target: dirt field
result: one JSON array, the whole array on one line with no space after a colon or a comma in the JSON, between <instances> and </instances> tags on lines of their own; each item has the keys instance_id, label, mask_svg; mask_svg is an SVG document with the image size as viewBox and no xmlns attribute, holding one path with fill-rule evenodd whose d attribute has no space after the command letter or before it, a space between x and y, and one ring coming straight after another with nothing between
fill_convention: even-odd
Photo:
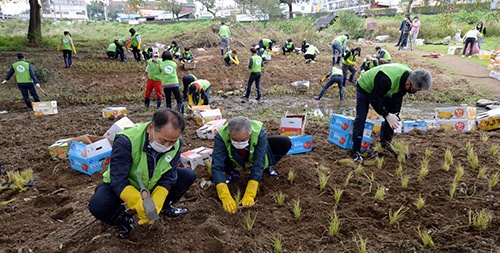
<instances>
[{"instance_id":1,"label":"dirt field","mask_svg":"<svg viewBox=\"0 0 500 253\"><path fill-rule=\"evenodd\" d=\"M204 167L195 168L199 178L177 206L189 208L190 213L184 217L174 219L163 217L152 226L136 226L128 240L118 240L116 228L102 224L90 215L87 205L96 185L103 181L100 173L88 176L71 169L68 161L51 161L46 148L57 140L86 134L103 135L115 120L101 117L101 108L112 105L127 106L129 118L135 123L150 120L153 111L142 112L141 78L144 65L133 62L122 63L109 61L103 55L82 51L75 57L73 69L64 69L61 55L51 52L28 52L27 60L39 64L56 74L52 82L41 84L48 95L39 94L43 100L57 100L60 108L58 115L37 117L25 110L19 91L13 82L0 87L1 96L0 109L9 112L0 115L0 153L4 171L33 169L37 185L25 192L0 191L0 201L16 200L0 207L0 252L261 252L275 252L271 238L282 237L283 252L358 252L357 242L367 239L367 252L500 252L500 185L489 189L487 180L498 172L498 154L490 154L491 145L500 145L500 133L478 131L466 133L443 132L434 129L397 135L395 139L410 144L411 159L403 164L403 174L410 177L409 188L403 189L396 173L398 162L394 156L386 156L381 170L374 165L365 165L361 173L355 173L346 186L346 177L357 167L338 164L339 160L348 157L350 152L328 143L328 119L311 118L306 127L306 134L313 135L314 150L309 153L284 157L276 167L281 176L275 178L264 176L254 207L241 209L234 216L223 211L214 186L202 188L200 182L212 179ZM192 73L212 82L213 106L222 105L226 119L236 115L250 115L263 121L269 134L278 134L279 118L287 110L302 111L304 106L337 107L338 91L332 88L327 91L327 96L319 102L311 98L320 91L319 79L330 69L331 53L325 46L315 64L305 64L299 55L276 56L264 67L262 82L263 102L242 102L238 96L217 95L232 91L240 95L248 79L247 63L249 56L248 49L238 47L241 66L224 67L218 49L194 50L199 65ZM482 94L489 98L499 98L498 81L484 77L483 68L458 57L430 60L420 57L421 52L393 52L395 58L416 68L427 68L434 76L433 92L460 92L471 95ZM188 126L183 136L186 150L201 146L212 147L212 141L198 139L195 132L198 127L191 115L186 115ZM477 231L469 225L469 213L484 210L494 215L486 231ZM477 179L479 169L473 169L467 158L466 142L471 142L479 159L479 168L487 168L486 178ZM327 233L330 214L335 210L342 223L339 235L331 236ZM417 181L425 148L432 150L428 173L422 180ZM311 90L305 93L291 92L290 83L298 80L311 80ZM464 167L465 173L452 198L449 192L458 166ZM324 190L320 191L316 167L325 166L329 180ZM447 147L454 151L454 164L448 172L441 169ZM389 214L403 206L407 210L403 219L393 225L389 225ZM418 228L431 234L435 247L424 247L418 233ZM0 52L2 71L6 71L16 52ZM248 176L242 172L242 178L230 187L232 193L245 189ZM345 110L352 109L355 92L353 85L347 89ZM299 199L303 214L296 220L292 211L294 202ZM246 215L256 216L255 225L249 232L244 225ZM338 207L333 201L336 187L344 191ZM375 200L375 191L384 186L386 195L384 200ZM413 203L421 195L425 200L425 206L419 212ZM284 205L280 207L272 200L280 192L285 195ZM481 88L469 74L472 68L481 78ZM291 169L297 175L292 185L286 178ZM372 48L364 48L363 54L372 53ZM424 101L426 94L413 97ZM484 136L490 137L483 143ZM372 138L378 142L377 135Z\"/></svg>"}]
</instances>

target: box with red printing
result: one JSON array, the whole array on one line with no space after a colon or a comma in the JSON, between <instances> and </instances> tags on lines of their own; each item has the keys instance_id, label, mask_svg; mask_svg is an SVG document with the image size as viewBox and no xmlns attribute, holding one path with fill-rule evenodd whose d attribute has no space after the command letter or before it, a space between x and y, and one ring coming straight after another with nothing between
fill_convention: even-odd
<instances>
[{"instance_id":1,"label":"box with red printing","mask_svg":"<svg viewBox=\"0 0 500 253\"><path fill-rule=\"evenodd\" d=\"M330 123L330 129L335 129L341 132L348 134L352 134L353 132L353 126L354 120L352 117L348 117L343 115L336 114L332 114L331 116ZM368 121L366 121L363 133L363 136L370 137L372 133L374 128L374 124Z\"/></svg>"},{"instance_id":2,"label":"box with red printing","mask_svg":"<svg viewBox=\"0 0 500 253\"><path fill-rule=\"evenodd\" d=\"M180 162L182 166L186 168L190 168L193 170L199 165L204 165L206 161L212 161L211 155L213 151L213 149L204 147L201 147L181 153Z\"/></svg>"},{"instance_id":3,"label":"box with red printing","mask_svg":"<svg viewBox=\"0 0 500 253\"><path fill-rule=\"evenodd\" d=\"M302 115L289 115L286 112L285 117L281 118L281 122L279 131L280 135L291 136L299 136L304 135L304 132L307 118L306 114Z\"/></svg>"},{"instance_id":4,"label":"box with red printing","mask_svg":"<svg viewBox=\"0 0 500 253\"><path fill-rule=\"evenodd\" d=\"M329 134L328 139L329 142L338 146L345 149L352 149L353 145L352 135L341 132L336 129L331 129ZM361 150L368 150L370 147L372 142L372 138L367 136L363 136L361 144Z\"/></svg>"}]
</instances>

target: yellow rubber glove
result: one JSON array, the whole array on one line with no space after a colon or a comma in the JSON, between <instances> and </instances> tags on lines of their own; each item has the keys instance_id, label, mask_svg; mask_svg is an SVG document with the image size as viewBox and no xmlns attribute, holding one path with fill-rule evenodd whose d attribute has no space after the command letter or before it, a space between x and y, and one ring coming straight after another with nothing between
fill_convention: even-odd
<instances>
[{"instance_id":1,"label":"yellow rubber glove","mask_svg":"<svg viewBox=\"0 0 500 253\"><path fill-rule=\"evenodd\" d=\"M204 101L204 99L200 99L199 103L198 101L198 106L203 105Z\"/></svg>"},{"instance_id":2,"label":"yellow rubber glove","mask_svg":"<svg viewBox=\"0 0 500 253\"><path fill-rule=\"evenodd\" d=\"M164 187L162 186L156 186L151 195L151 199L154 201L156 208L158 215L162 209L167 196L168 196L169 191Z\"/></svg>"},{"instance_id":3,"label":"yellow rubber glove","mask_svg":"<svg viewBox=\"0 0 500 253\"><path fill-rule=\"evenodd\" d=\"M327 80L327 76L325 75L321 80L321 82L323 82Z\"/></svg>"},{"instance_id":4,"label":"yellow rubber glove","mask_svg":"<svg viewBox=\"0 0 500 253\"><path fill-rule=\"evenodd\" d=\"M138 44L137 49L140 50L141 50L141 42L138 42Z\"/></svg>"},{"instance_id":5,"label":"yellow rubber glove","mask_svg":"<svg viewBox=\"0 0 500 253\"><path fill-rule=\"evenodd\" d=\"M60 51L61 49L61 45L58 45L57 47L57 51Z\"/></svg>"},{"instance_id":6,"label":"yellow rubber glove","mask_svg":"<svg viewBox=\"0 0 500 253\"><path fill-rule=\"evenodd\" d=\"M140 194L138 189L131 185L129 185L124 188L120 195L120 198L126 203L129 208L136 211L138 215L139 219L139 220L138 224L141 225L146 223L150 223L147 217L142 204L144 202L143 201Z\"/></svg>"},{"instance_id":7,"label":"yellow rubber glove","mask_svg":"<svg viewBox=\"0 0 500 253\"><path fill-rule=\"evenodd\" d=\"M346 61L350 66L351 64L351 66L355 64L355 62L354 62L349 59L346 60Z\"/></svg>"},{"instance_id":8,"label":"yellow rubber glove","mask_svg":"<svg viewBox=\"0 0 500 253\"><path fill-rule=\"evenodd\" d=\"M220 183L216 185L216 187L219 198L222 202L222 203L224 210L234 215L237 211L236 203L229 191L228 187L226 183Z\"/></svg>"},{"instance_id":9,"label":"yellow rubber glove","mask_svg":"<svg viewBox=\"0 0 500 253\"><path fill-rule=\"evenodd\" d=\"M237 57L238 56L233 56L235 57L230 60L234 63L234 64L239 65L240 63Z\"/></svg>"},{"instance_id":10,"label":"yellow rubber glove","mask_svg":"<svg viewBox=\"0 0 500 253\"><path fill-rule=\"evenodd\" d=\"M76 54L77 52L76 53L76 49L73 45L72 47L73 53Z\"/></svg>"},{"instance_id":11,"label":"yellow rubber glove","mask_svg":"<svg viewBox=\"0 0 500 253\"><path fill-rule=\"evenodd\" d=\"M257 193L259 182L258 182L254 180L249 180L249 181L246 188L245 193L243 197L241 202L242 204L242 206L251 206L255 204L254 199Z\"/></svg>"},{"instance_id":12,"label":"yellow rubber glove","mask_svg":"<svg viewBox=\"0 0 500 253\"><path fill-rule=\"evenodd\" d=\"M190 106L194 106L193 97L192 95L188 94L188 103Z\"/></svg>"}]
</instances>

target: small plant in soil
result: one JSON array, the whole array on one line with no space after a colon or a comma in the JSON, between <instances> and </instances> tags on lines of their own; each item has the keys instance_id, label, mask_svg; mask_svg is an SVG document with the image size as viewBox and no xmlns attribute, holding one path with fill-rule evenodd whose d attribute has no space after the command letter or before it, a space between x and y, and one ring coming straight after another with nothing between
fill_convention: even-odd
<instances>
[{"instance_id":1,"label":"small plant in soil","mask_svg":"<svg viewBox=\"0 0 500 253\"><path fill-rule=\"evenodd\" d=\"M477 169L479 165L479 162L477 154L474 152L472 150L468 156L468 159L470 163L472 168L475 169Z\"/></svg>"},{"instance_id":2,"label":"small plant in soil","mask_svg":"<svg viewBox=\"0 0 500 253\"><path fill-rule=\"evenodd\" d=\"M363 165L361 164L360 163L354 171L356 174L361 174L363 171Z\"/></svg>"},{"instance_id":3,"label":"small plant in soil","mask_svg":"<svg viewBox=\"0 0 500 253\"><path fill-rule=\"evenodd\" d=\"M500 175L497 171L495 174L491 175L488 179L488 188L490 192L494 186L495 187L498 183L500 178Z\"/></svg>"},{"instance_id":4,"label":"small plant in soil","mask_svg":"<svg viewBox=\"0 0 500 253\"><path fill-rule=\"evenodd\" d=\"M424 207L425 203L425 199L423 198L422 197L420 193L419 196L415 201L414 204L417 208L418 211L419 209L419 211Z\"/></svg>"},{"instance_id":5,"label":"small plant in soil","mask_svg":"<svg viewBox=\"0 0 500 253\"><path fill-rule=\"evenodd\" d=\"M449 165L453 165L454 162L453 153L450 147L447 147L446 151L445 152L445 163Z\"/></svg>"},{"instance_id":6,"label":"small plant in soil","mask_svg":"<svg viewBox=\"0 0 500 253\"><path fill-rule=\"evenodd\" d=\"M408 187L409 182L410 178L410 176L406 175L405 175L401 177L401 185L403 189L407 189Z\"/></svg>"},{"instance_id":7,"label":"small plant in soil","mask_svg":"<svg viewBox=\"0 0 500 253\"><path fill-rule=\"evenodd\" d=\"M419 181L423 180L424 177L428 174L429 170L428 163L426 163L423 161L421 165L421 168L419 172L419 177L418 175L417 181Z\"/></svg>"},{"instance_id":8,"label":"small plant in soil","mask_svg":"<svg viewBox=\"0 0 500 253\"><path fill-rule=\"evenodd\" d=\"M377 153L381 153L383 152L383 148L381 144L382 143L377 143L374 147L374 151L379 152Z\"/></svg>"},{"instance_id":9,"label":"small plant in soil","mask_svg":"<svg viewBox=\"0 0 500 253\"><path fill-rule=\"evenodd\" d=\"M255 223L257 216L257 212L253 218L251 215L249 211L245 216L244 214L245 228L249 231L251 231Z\"/></svg>"},{"instance_id":10,"label":"small plant in soil","mask_svg":"<svg viewBox=\"0 0 500 253\"><path fill-rule=\"evenodd\" d=\"M212 162L210 160L206 160L208 161L205 161L205 165L207 169L209 175L211 176L212 174Z\"/></svg>"},{"instance_id":11,"label":"small plant in soil","mask_svg":"<svg viewBox=\"0 0 500 253\"><path fill-rule=\"evenodd\" d=\"M451 185L449 194L451 198L453 198L455 194L457 187L458 183L455 181L453 181Z\"/></svg>"},{"instance_id":12,"label":"small plant in soil","mask_svg":"<svg viewBox=\"0 0 500 253\"><path fill-rule=\"evenodd\" d=\"M363 239L358 233L358 238L360 239L356 240L356 241L358 253L366 253L367 251L367 240L369 239Z\"/></svg>"},{"instance_id":13,"label":"small plant in soil","mask_svg":"<svg viewBox=\"0 0 500 253\"><path fill-rule=\"evenodd\" d=\"M338 206L339 206L340 201L343 193L343 190L338 187L335 187L334 190L334 197L335 205Z\"/></svg>"},{"instance_id":14,"label":"small plant in soil","mask_svg":"<svg viewBox=\"0 0 500 253\"><path fill-rule=\"evenodd\" d=\"M328 176L324 173L318 170L319 189L321 191L325 188L327 184L330 177L331 176Z\"/></svg>"},{"instance_id":15,"label":"small plant in soil","mask_svg":"<svg viewBox=\"0 0 500 253\"><path fill-rule=\"evenodd\" d=\"M330 214L330 219L328 227L328 235L331 236L338 235L340 230L341 223L342 223L337 214L335 210Z\"/></svg>"},{"instance_id":16,"label":"small plant in soil","mask_svg":"<svg viewBox=\"0 0 500 253\"><path fill-rule=\"evenodd\" d=\"M466 144L466 145L465 147L468 154L470 151L471 150L473 150L473 143L472 145L471 141L468 141Z\"/></svg>"},{"instance_id":17,"label":"small plant in soil","mask_svg":"<svg viewBox=\"0 0 500 253\"><path fill-rule=\"evenodd\" d=\"M369 174L371 175L367 175L365 172L364 175L367 179L369 182L373 183L375 181L375 177L373 173L373 172Z\"/></svg>"},{"instance_id":18,"label":"small plant in soil","mask_svg":"<svg viewBox=\"0 0 500 253\"><path fill-rule=\"evenodd\" d=\"M272 234L270 238L274 251L274 253L281 253L283 252L282 245L282 236L278 233L276 234Z\"/></svg>"},{"instance_id":19,"label":"small plant in soil","mask_svg":"<svg viewBox=\"0 0 500 253\"><path fill-rule=\"evenodd\" d=\"M493 214L484 210L482 210L478 212L474 212L470 210L468 213L469 219L469 225L470 225L476 230L481 231L485 231L489 224L493 218Z\"/></svg>"},{"instance_id":20,"label":"small plant in soil","mask_svg":"<svg viewBox=\"0 0 500 253\"><path fill-rule=\"evenodd\" d=\"M489 138L490 137L486 134L481 134L481 138L480 136L482 142L484 143L482 144L486 144Z\"/></svg>"},{"instance_id":21,"label":"small plant in soil","mask_svg":"<svg viewBox=\"0 0 500 253\"><path fill-rule=\"evenodd\" d=\"M464 173L464 169L461 165L460 163L457 168L456 175L455 173L454 181L455 183L459 183L460 181L463 177Z\"/></svg>"},{"instance_id":22,"label":"small plant in soil","mask_svg":"<svg viewBox=\"0 0 500 253\"><path fill-rule=\"evenodd\" d=\"M296 220L300 219L301 215L302 209L300 205L300 199L296 199L298 200L294 201L293 207L293 211L294 217Z\"/></svg>"},{"instance_id":23,"label":"small plant in soil","mask_svg":"<svg viewBox=\"0 0 500 253\"><path fill-rule=\"evenodd\" d=\"M430 148L428 147L426 147L424 155L424 159L427 159L425 160L429 159L432 154L432 152Z\"/></svg>"},{"instance_id":24,"label":"small plant in soil","mask_svg":"<svg viewBox=\"0 0 500 253\"><path fill-rule=\"evenodd\" d=\"M234 199L236 203L236 206L239 206L241 202L241 191L238 189L236 193L233 196Z\"/></svg>"},{"instance_id":25,"label":"small plant in soil","mask_svg":"<svg viewBox=\"0 0 500 253\"><path fill-rule=\"evenodd\" d=\"M391 144L391 148L395 151L397 155L397 159L399 162L400 163L404 163L406 162L406 158L409 153L409 145L405 143L402 141L393 141Z\"/></svg>"},{"instance_id":26,"label":"small plant in soil","mask_svg":"<svg viewBox=\"0 0 500 253\"><path fill-rule=\"evenodd\" d=\"M338 161L339 164L343 166L349 166L354 165L357 163L352 160L354 159L346 158L344 159L342 159Z\"/></svg>"},{"instance_id":27,"label":"small plant in soil","mask_svg":"<svg viewBox=\"0 0 500 253\"><path fill-rule=\"evenodd\" d=\"M23 192L27 190L28 188L27 189L28 184L34 180L33 171L30 169L22 171L21 172L17 171L11 172L13 171L8 171L7 174L8 182L10 182L11 183L9 187L11 190Z\"/></svg>"},{"instance_id":28,"label":"small plant in soil","mask_svg":"<svg viewBox=\"0 0 500 253\"><path fill-rule=\"evenodd\" d=\"M479 169L477 177L479 179L483 179L485 176L487 171L488 171L487 167L481 167L483 168Z\"/></svg>"},{"instance_id":29,"label":"small plant in soil","mask_svg":"<svg viewBox=\"0 0 500 253\"><path fill-rule=\"evenodd\" d=\"M346 188L349 184L350 179L353 177L353 172L351 171L347 174L346 179L344 185Z\"/></svg>"},{"instance_id":30,"label":"small plant in soil","mask_svg":"<svg viewBox=\"0 0 500 253\"><path fill-rule=\"evenodd\" d=\"M295 172L293 169L289 171L288 174L288 180L290 184L294 184L293 183L295 176Z\"/></svg>"},{"instance_id":31,"label":"small plant in soil","mask_svg":"<svg viewBox=\"0 0 500 253\"><path fill-rule=\"evenodd\" d=\"M375 199L381 201L383 201L385 197L385 187L383 186L379 186L375 194Z\"/></svg>"},{"instance_id":32,"label":"small plant in soil","mask_svg":"<svg viewBox=\"0 0 500 253\"><path fill-rule=\"evenodd\" d=\"M384 158L382 157L378 157L374 160L376 160L377 167L379 170L382 169L384 161Z\"/></svg>"},{"instance_id":33,"label":"small plant in soil","mask_svg":"<svg viewBox=\"0 0 500 253\"><path fill-rule=\"evenodd\" d=\"M492 144L490 148L490 150L489 150L491 155L494 156L500 151L500 146L496 144Z\"/></svg>"},{"instance_id":34,"label":"small plant in soil","mask_svg":"<svg viewBox=\"0 0 500 253\"><path fill-rule=\"evenodd\" d=\"M397 210L398 211L392 212L392 209L389 210L389 220L391 225L397 223L403 219L401 218L404 218L405 213L408 209L404 207L404 205Z\"/></svg>"},{"instance_id":35,"label":"small plant in soil","mask_svg":"<svg viewBox=\"0 0 500 253\"><path fill-rule=\"evenodd\" d=\"M421 231L420 226L416 229L418 230L418 234L421 239L423 244L427 247L431 247L435 246L435 245L430 234L426 230L422 230Z\"/></svg>"},{"instance_id":36,"label":"small plant in soil","mask_svg":"<svg viewBox=\"0 0 500 253\"><path fill-rule=\"evenodd\" d=\"M273 196L273 199L276 204L281 207L282 206L283 206L285 199L285 195L281 192L279 192L279 193Z\"/></svg>"},{"instance_id":37,"label":"small plant in soil","mask_svg":"<svg viewBox=\"0 0 500 253\"><path fill-rule=\"evenodd\" d=\"M401 177L403 173L403 165L400 163L397 168L396 171L396 175L397 177Z\"/></svg>"}]
</instances>

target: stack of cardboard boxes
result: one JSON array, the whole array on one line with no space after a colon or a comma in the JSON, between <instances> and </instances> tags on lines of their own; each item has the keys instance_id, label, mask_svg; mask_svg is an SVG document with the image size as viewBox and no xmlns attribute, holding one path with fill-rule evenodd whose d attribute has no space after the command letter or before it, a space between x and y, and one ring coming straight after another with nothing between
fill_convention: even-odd
<instances>
[{"instance_id":1,"label":"stack of cardboard boxes","mask_svg":"<svg viewBox=\"0 0 500 253\"><path fill-rule=\"evenodd\" d=\"M443 129L446 131L460 131L458 132L477 130L476 115L476 108L468 106L458 106L460 107L455 107L435 108L435 112L436 126L437 129Z\"/></svg>"},{"instance_id":2,"label":"stack of cardboard boxes","mask_svg":"<svg viewBox=\"0 0 500 253\"><path fill-rule=\"evenodd\" d=\"M332 114L330 120L330 132L328 137L328 141L342 148L347 149L352 149L353 143L352 136L354 119L343 115L336 114ZM361 150L367 150L370 148L372 141L371 135L374 128L374 124L366 121L361 145Z\"/></svg>"},{"instance_id":3,"label":"stack of cardboard boxes","mask_svg":"<svg viewBox=\"0 0 500 253\"><path fill-rule=\"evenodd\" d=\"M288 153L288 155L304 153L312 151L313 146L313 142L312 135L305 135L305 127L307 118L307 114L299 115L291 115L287 112L283 118L281 118L280 130L280 135L288 136L291 140L292 146Z\"/></svg>"}]
</instances>

